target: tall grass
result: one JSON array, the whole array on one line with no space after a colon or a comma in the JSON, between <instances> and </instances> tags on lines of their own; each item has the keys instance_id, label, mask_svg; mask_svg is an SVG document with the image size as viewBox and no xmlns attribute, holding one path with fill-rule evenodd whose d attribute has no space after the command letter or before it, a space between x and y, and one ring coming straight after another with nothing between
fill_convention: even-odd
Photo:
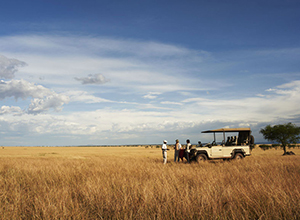
<instances>
[{"instance_id":1,"label":"tall grass","mask_svg":"<svg viewBox=\"0 0 300 220\"><path fill-rule=\"evenodd\" d=\"M7 219L300 219L300 156L277 156L274 149L269 151L274 153L268 156L267 152L259 151L241 161L222 162L222 161L197 164L174 163L170 161L165 165L162 164L162 157L159 149L130 148L108 148L104 150L97 148L77 148L35 149L27 148L28 153L22 157L8 152L16 150L24 152L24 148L12 149L6 148L0 159L0 219ZM171 151L168 158L173 156Z\"/></svg>"}]
</instances>

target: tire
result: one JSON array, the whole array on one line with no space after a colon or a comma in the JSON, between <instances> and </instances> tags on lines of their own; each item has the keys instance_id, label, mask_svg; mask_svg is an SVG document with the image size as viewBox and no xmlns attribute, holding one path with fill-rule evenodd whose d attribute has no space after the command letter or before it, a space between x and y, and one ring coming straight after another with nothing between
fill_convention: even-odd
<instances>
[{"instance_id":1,"label":"tire","mask_svg":"<svg viewBox=\"0 0 300 220\"><path fill-rule=\"evenodd\" d=\"M204 154L198 154L196 158L197 163L205 162L207 160L207 156Z\"/></svg>"},{"instance_id":2,"label":"tire","mask_svg":"<svg viewBox=\"0 0 300 220\"><path fill-rule=\"evenodd\" d=\"M235 160L242 160L244 158L243 154L239 153L236 153L234 157Z\"/></svg>"},{"instance_id":3,"label":"tire","mask_svg":"<svg viewBox=\"0 0 300 220\"><path fill-rule=\"evenodd\" d=\"M254 136L252 135L250 135L250 141L249 139L250 145L254 144Z\"/></svg>"}]
</instances>

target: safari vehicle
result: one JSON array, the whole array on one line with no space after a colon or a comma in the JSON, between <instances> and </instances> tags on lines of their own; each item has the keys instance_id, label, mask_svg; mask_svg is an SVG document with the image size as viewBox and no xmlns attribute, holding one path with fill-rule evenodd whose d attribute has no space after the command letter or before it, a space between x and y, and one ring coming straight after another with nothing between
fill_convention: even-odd
<instances>
[{"instance_id":1,"label":"safari vehicle","mask_svg":"<svg viewBox=\"0 0 300 220\"><path fill-rule=\"evenodd\" d=\"M254 138L251 134L251 128L221 128L221 129L202 131L202 133L213 133L214 139L213 143L208 143L203 146L200 141L196 148L191 149L190 154L190 160L195 160L198 162L215 159L221 159L225 160L236 159L240 160L247 156L251 156L251 148L250 146L254 144ZM223 141L219 145L216 141L216 133L223 133ZM226 143L225 140L226 133L238 133L238 136L228 136Z\"/></svg>"}]
</instances>

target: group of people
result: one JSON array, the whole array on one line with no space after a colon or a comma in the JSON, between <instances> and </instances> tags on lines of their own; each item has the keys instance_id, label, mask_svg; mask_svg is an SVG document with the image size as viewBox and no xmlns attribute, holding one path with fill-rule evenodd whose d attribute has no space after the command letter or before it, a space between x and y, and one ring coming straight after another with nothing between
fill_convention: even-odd
<instances>
[{"instance_id":1,"label":"group of people","mask_svg":"<svg viewBox=\"0 0 300 220\"><path fill-rule=\"evenodd\" d=\"M230 136L232 137L228 136L227 139L226 144L225 142L225 146L228 146L237 145L238 140L237 136Z\"/></svg>"},{"instance_id":2,"label":"group of people","mask_svg":"<svg viewBox=\"0 0 300 220\"><path fill-rule=\"evenodd\" d=\"M174 155L174 162L179 162L180 159L184 160L183 159L184 156L189 164L190 163L189 152L190 154L191 144L189 139L186 140L186 146L185 148L180 144L178 138L175 142L174 150L175 148ZM167 147L167 141L165 140L164 139L162 147L163 163L166 164L167 162L167 150L169 150Z\"/></svg>"}]
</instances>

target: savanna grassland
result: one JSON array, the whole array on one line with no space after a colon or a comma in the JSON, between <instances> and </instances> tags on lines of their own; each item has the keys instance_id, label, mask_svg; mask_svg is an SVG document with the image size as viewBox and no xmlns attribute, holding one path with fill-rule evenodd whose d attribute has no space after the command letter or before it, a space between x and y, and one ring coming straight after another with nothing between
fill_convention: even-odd
<instances>
[{"instance_id":1,"label":"savanna grassland","mask_svg":"<svg viewBox=\"0 0 300 220\"><path fill-rule=\"evenodd\" d=\"M168 151L168 163L163 166L161 150L156 148L132 147L6 147L0 149L0 219L300 219L300 149L293 149L297 156L282 156L283 150L274 150L262 151L258 147L252 151L252 155L240 161L225 162L221 161L189 164L173 162L173 151Z\"/></svg>"}]
</instances>

